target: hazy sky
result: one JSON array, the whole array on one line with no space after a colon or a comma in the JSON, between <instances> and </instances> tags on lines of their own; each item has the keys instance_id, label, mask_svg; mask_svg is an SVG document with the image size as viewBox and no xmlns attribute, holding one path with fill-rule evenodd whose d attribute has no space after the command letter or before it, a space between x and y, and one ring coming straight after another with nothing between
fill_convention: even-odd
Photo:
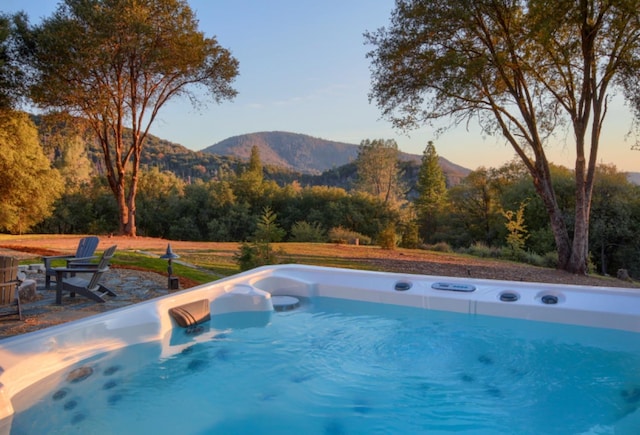
<instances>
[{"instance_id":1,"label":"hazy sky","mask_svg":"<svg viewBox=\"0 0 640 435\"><path fill-rule=\"evenodd\" d=\"M329 0L317 1L293 0L188 0L200 22L200 28L208 36L213 36L239 60L239 75L233 86L240 92L234 100L195 109L186 101L173 101L162 110L152 129L153 134L195 150L200 150L231 136L262 131L287 131L332 140L358 144L365 139L395 139L402 151L421 155L429 140L433 140L439 155L470 169L485 166L497 167L514 158L513 150L499 137L483 137L474 125L468 130L463 126L437 137L432 128L425 127L406 134L393 129L390 123L380 119L380 113L375 104L369 103L370 80L369 61L365 56L372 47L365 45L363 34L388 24L395 0ZM626 138L631 126L631 115L623 103L610 106L598 160L602 163L613 163L622 171L640 171L640 151L631 151L634 137ZM52 0L2 0L2 12L26 11L32 23L52 14L58 1ZM572 168L575 153L571 134L559 138L549 154L552 161Z\"/></svg>"}]
</instances>

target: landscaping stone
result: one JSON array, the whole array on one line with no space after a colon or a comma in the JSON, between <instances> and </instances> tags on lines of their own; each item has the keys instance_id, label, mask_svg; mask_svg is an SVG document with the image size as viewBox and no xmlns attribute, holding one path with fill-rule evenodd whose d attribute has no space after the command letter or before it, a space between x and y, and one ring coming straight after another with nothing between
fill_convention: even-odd
<instances>
[{"instance_id":1,"label":"landscaping stone","mask_svg":"<svg viewBox=\"0 0 640 435\"><path fill-rule=\"evenodd\" d=\"M37 290L37 281L33 279L25 279L20 285L18 289L19 295L20 300L22 304L36 301L38 299Z\"/></svg>"}]
</instances>

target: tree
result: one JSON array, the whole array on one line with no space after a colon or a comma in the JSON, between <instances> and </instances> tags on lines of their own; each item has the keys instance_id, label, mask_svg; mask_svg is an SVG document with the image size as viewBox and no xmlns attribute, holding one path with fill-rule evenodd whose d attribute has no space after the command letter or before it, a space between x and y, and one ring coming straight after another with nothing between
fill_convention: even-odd
<instances>
[{"instance_id":1,"label":"tree","mask_svg":"<svg viewBox=\"0 0 640 435\"><path fill-rule=\"evenodd\" d=\"M593 216L590 233L593 259L603 276L615 272L618 267L633 269L632 263L638 263L638 255L620 255L620 253L631 251L634 244L638 245L638 224L640 220L640 216L634 215L634 206L640 199L640 187L635 186L628 181L625 173L618 172L615 166L598 165L598 178L594 189Z\"/></svg>"},{"instance_id":2,"label":"tree","mask_svg":"<svg viewBox=\"0 0 640 435\"><path fill-rule=\"evenodd\" d=\"M59 170L65 182L66 193L70 193L74 190L80 189L87 186L93 174L93 166L87 152L86 132L82 128L82 124L76 120L69 119L63 114L54 114L50 115L37 117L38 128L44 152L53 162L54 167Z\"/></svg>"},{"instance_id":3,"label":"tree","mask_svg":"<svg viewBox=\"0 0 640 435\"><path fill-rule=\"evenodd\" d=\"M485 168L479 168L472 172L458 185L452 188L449 193L451 212L451 220L458 222L456 234L452 234L454 245L465 245L480 241L488 245L494 244L498 238L500 227L500 207L499 198L496 190L492 171ZM466 231L461 231L462 227Z\"/></svg>"},{"instance_id":4,"label":"tree","mask_svg":"<svg viewBox=\"0 0 640 435\"><path fill-rule=\"evenodd\" d=\"M61 177L57 170L51 168L50 162L43 153L38 139L36 127L25 113L4 110L0 110L0 176L0 195L2 206L0 210L0 230L8 231L15 234L20 234L30 230L33 226L51 215L54 203L61 194L63 189Z\"/></svg>"},{"instance_id":5,"label":"tree","mask_svg":"<svg viewBox=\"0 0 640 435\"><path fill-rule=\"evenodd\" d=\"M197 28L198 22L185 0L64 0L53 15L38 26L30 27L24 15L16 20L22 57L31 74L30 93L32 100L41 107L59 109L86 119L99 141L103 154L107 179L118 205L120 234L136 236L136 194L138 188L140 157L149 129L162 107L174 97L186 96L197 103L196 88L205 88L217 103L236 95L230 84L238 73L238 61L213 38L206 38Z\"/></svg>"},{"instance_id":6,"label":"tree","mask_svg":"<svg viewBox=\"0 0 640 435\"><path fill-rule=\"evenodd\" d=\"M525 243L529 236L527 228L525 224L524 213L527 202L525 201L521 201L518 211L506 210L501 210L501 213L507 221L505 224L507 230L506 243L515 259L519 253L524 252Z\"/></svg>"},{"instance_id":7,"label":"tree","mask_svg":"<svg viewBox=\"0 0 640 435\"><path fill-rule=\"evenodd\" d=\"M400 199L402 194L398 166L398 161L399 153L397 143L393 140L389 140L377 139L372 141L367 139L361 142L356 160L357 176L356 189L362 192L368 193L382 200L386 204L395 205Z\"/></svg>"},{"instance_id":8,"label":"tree","mask_svg":"<svg viewBox=\"0 0 640 435\"><path fill-rule=\"evenodd\" d=\"M242 271L256 267L271 264L275 264L278 260L277 255L274 251L271 244L282 240L286 233L276 222L277 216L268 206L263 209L263 214L259 217L251 244L246 242L241 245L240 252L236 254L235 258L239 265Z\"/></svg>"},{"instance_id":9,"label":"tree","mask_svg":"<svg viewBox=\"0 0 640 435\"><path fill-rule=\"evenodd\" d=\"M22 92L24 90L22 72L16 61L15 45L12 36L13 29L11 24L12 20L10 16L4 15L0 15L0 109L5 110L13 108Z\"/></svg>"},{"instance_id":10,"label":"tree","mask_svg":"<svg viewBox=\"0 0 640 435\"><path fill-rule=\"evenodd\" d=\"M139 227L145 236L168 238L171 224L177 221L180 215L179 201L184 197L184 191L185 183L173 173L168 171L161 171L155 167L141 172L137 199L138 219Z\"/></svg>"},{"instance_id":11,"label":"tree","mask_svg":"<svg viewBox=\"0 0 640 435\"><path fill-rule=\"evenodd\" d=\"M250 157L249 161L248 172L254 173L257 178L258 176L261 182L263 178L263 168L258 147L254 145L251 149Z\"/></svg>"},{"instance_id":12,"label":"tree","mask_svg":"<svg viewBox=\"0 0 640 435\"><path fill-rule=\"evenodd\" d=\"M501 133L528 169L548 214L556 243L560 268L576 273L586 273L587 268L589 217L600 136L611 91L630 70L637 77L640 41L640 0L533 1L515 0L484 0L476 1L398 0L389 27L365 35L376 48L367 55L372 59L372 98L397 127L408 128L442 118L452 119L452 126L476 118L487 133ZM575 226L572 234L556 201L545 148L561 126L569 128L575 139Z\"/></svg>"},{"instance_id":13,"label":"tree","mask_svg":"<svg viewBox=\"0 0 640 435\"><path fill-rule=\"evenodd\" d=\"M439 163L439 159L433 142L429 141L423 153L422 160L418 175L417 185L418 197L415 201L415 206L423 238L428 238L428 236L436 233L438 224L438 219L446 203L447 195L446 184L446 180Z\"/></svg>"},{"instance_id":14,"label":"tree","mask_svg":"<svg viewBox=\"0 0 640 435\"><path fill-rule=\"evenodd\" d=\"M259 204L264 195L264 179L263 168L258 147L254 145L251 150L250 158L247 168L236 177L233 183L234 193L239 201L245 201L250 204L253 208L259 207Z\"/></svg>"},{"instance_id":15,"label":"tree","mask_svg":"<svg viewBox=\"0 0 640 435\"><path fill-rule=\"evenodd\" d=\"M527 204L523 216L527 224L528 236L526 243L526 251L543 255L549 255L556 250L553 234L549 222L548 216L541 198L537 195L529 173L520 169L525 167L521 164L517 165L513 162L496 169L492 177L492 184L498 194L498 202L503 209L516 210L524 200ZM566 217L567 226L571 233L573 227L572 215L575 207L574 182L573 172L565 167L551 164L550 168L552 180L559 208Z\"/></svg>"}]
</instances>

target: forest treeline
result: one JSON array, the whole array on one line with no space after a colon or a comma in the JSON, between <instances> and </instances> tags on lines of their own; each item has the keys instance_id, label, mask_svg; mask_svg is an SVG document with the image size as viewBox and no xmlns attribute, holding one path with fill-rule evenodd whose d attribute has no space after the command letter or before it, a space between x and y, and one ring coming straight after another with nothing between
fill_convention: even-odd
<instances>
[{"instance_id":1,"label":"forest treeline","mask_svg":"<svg viewBox=\"0 0 640 435\"><path fill-rule=\"evenodd\" d=\"M455 186L447 186L433 142L426 147L418 173L407 176L407 167L399 158L395 141L363 140L355 162L311 179L298 175L278 176L278 169L263 167L257 148L252 150L251 161L245 162L211 155L221 162L207 179L195 177L201 164L194 162L191 174L159 169L159 165L144 164L140 176L135 209L140 235L178 240L242 242L256 240L256 232L266 220L276 230L269 232L270 241L324 242L376 244L392 250L395 246L467 252L477 255L502 257L552 267L556 261L554 241L547 215L527 171L516 160L499 168L477 168ZM3 177L0 183L4 207L0 217L1 231L14 233L110 234L118 231L118 208L98 160L94 156L91 141L78 126L36 118L37 125L25 113L13 112L0 117ZM640 277L640 187L629 182L625 174L608 165L600 165L594 192L589 242L591 270L603 274L616 274L619 269L627 269L632 277ZM566 216L572 216L574 204L572 171L563 167L553 166L553 178L559 202ZM175 148L147 146L152 156L170 155ZM332 179L333 186L321 184Z\"/></svg>"},{"instance_id":2,"label":"forest treeline","mask_svg":"<svg viewBox=\"0 0 640 435\"><path fill-rule=\"evenodd\" d=\"M372 242L389 249L398 246L464 250L548 265L579 275L594 271L609 274L623 268L638 277L638 189L613 167L598 165L602 131L611 95L622 94L636 119L640 118L640 88L637 80L640 25L637 7L593 3L599 19L586 4L568 4L561 10L552 2L533 9L521 2L505 9L503 3L431 3L428 11L421 2L404 2L393 13L391 25L364 34L371 63L371 99L394 126L407 131L442 120L450 127L478 121L484 134L496 134L511 146L518 160L499 168L478 168L457 185L446 184L433 143L427 144L415 179L399 161L397 143L383 139L362 140L354 166L330 175L321 186L290 175L270 178L254 152L248 165L223 161L212 173L207 165L189 164L182 173L166 172L166 155L154 155L146 165L141 164L153 122L168 102L182 97L197 106L233 100L240 64L231 51L200 31L198 19L187 3L153 0L142 5L126 1L95 1L96 9L71 0L62 0L55 14L32 25L27 14L0 15L0 169L3 176L0 231L109 232L134 237L138 234L182 239L243 241L241 258L249 260L270 258L269 243L278 239ZM570 170L554 166L546 154L552 137L573 138L575 166ZM35 129L25 114L14 110L19 107L35 107L52 118ZM97 145L101 160L87 156L87 144ZM82 122L57 122L56 115ZM350 184L329 183L337 176Z\"/></svg>"},{"instance_id":3,"label":"forest treeline","mask_svg":"<svg viewBox=\"0 0 640 435\"><path fill-rule=\"evenodd\" d=\"M543 205L534 190L531 178L521 163L515 161L498 168L478 168L455 186L448 186L437 163L438 156L433 142L426 147L418 173L407 178L407 166L399 158L395 141L363 140L355 162L311 178L285 171L286 176L279 176L277 168L264 168L258 150L253 148L249 163L212 155L207 157L219 160L215 173L205 179L196 176L201 163L194 162L191 174L159 169L159 165L143 165L136 200L136 216L140 235L178 240L211 241L250 241L266 214L279 231L275 241L324 242L374 244L392 249L396 246L467 252L477 255L502 257L552 267L556 261L554 240ZM51 207L51 214L19 230L41 233L110 234L118 231L118 212L116 203L90 147L78 137L70 138L39 123L42 150L65 181L64 188ZM608 165L600 165L594 193L589 247L592 272L613 275L622 267L637 278L640 274L640 187L629 182L625 174ZM568 217L573 213L572 171L555 165L552 174L560 203ZM175 148L165 144L165 148L157 146L145 147L154 156L170 156ZM334 185L320 184L332 178Z\"/></svg>"}]
</instances>

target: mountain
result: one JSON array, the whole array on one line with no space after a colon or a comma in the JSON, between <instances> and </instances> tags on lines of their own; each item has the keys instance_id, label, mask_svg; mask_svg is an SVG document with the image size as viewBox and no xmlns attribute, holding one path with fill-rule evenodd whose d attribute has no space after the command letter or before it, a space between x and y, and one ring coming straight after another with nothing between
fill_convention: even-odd
<instances>
[{"instance_id":1,"label":"mountain","mask_svg":"<svg viewBox=\"0 0 640 435\"><path fill-rule=\"evenodd\" d=\"M640 185L640 172L628 172L627 174L627 178L629 181L630 182L636 185Z\"/></svg>"},{"instance_id":2,"label":"mountain","mask_svg":"<svg viewBox=\"0 0 640 435\"><path fill-rule=\"evenodd\" d=\"M348 163L356 158L358 150L357 145L321 139L302 134L275 131L254 133L231 137L206 148L202 152L235 157L245 160L249 159L251 150L254 146L258 148L263 165L277 166L308 174L319 174L325 171Z\"/></svg>"},{"instance_id":3,"label":"mountain","mask_svg":"<svg viewBox=\"0 0 640 435\"><path fill-rule=\"evenodd\" d=\"M309 175L319 175L326 172L330 172L353 162L357 157L359 146L354 144L332 141L296 133L276 131L272 132L262 132L240 135L229 138L203 149L202 152L238 158L244 160L249 160L252 147L257 146L262 163L266 166L275 166ZM440 157L440 164L450 185L457 184L471 171ZM408 167L420 166L422 156L405 153L401 153L401 160L408 163Z\"/></svg>"}]
</instances>

